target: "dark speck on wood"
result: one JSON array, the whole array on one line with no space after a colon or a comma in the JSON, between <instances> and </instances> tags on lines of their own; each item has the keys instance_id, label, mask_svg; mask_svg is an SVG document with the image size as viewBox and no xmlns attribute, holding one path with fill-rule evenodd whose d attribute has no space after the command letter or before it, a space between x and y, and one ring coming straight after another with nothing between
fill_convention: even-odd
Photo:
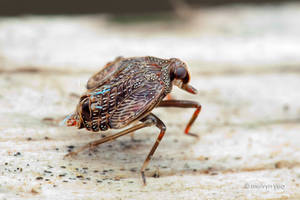
<instances>
[{"instance_id":1,"label":"dark speck on wood","mask_svg":"<svg viewBox=\"0 0 300 200\"><path fill-rule=\"evenodd\" d=\"M63 177L66 176L66 173L62 173L64 174L60 174L59 177Z\"/></svg>"},{"instance_id":2,"label":"dark speck on wood","mask_svg":"<svg viewBox=\"0 0 300 200\"><path fill-rule=\"evenodd\" d=\"M18 152L13 155L15 156L20 156L21 154L22 153Z\"/></svg>"}]
</instances>

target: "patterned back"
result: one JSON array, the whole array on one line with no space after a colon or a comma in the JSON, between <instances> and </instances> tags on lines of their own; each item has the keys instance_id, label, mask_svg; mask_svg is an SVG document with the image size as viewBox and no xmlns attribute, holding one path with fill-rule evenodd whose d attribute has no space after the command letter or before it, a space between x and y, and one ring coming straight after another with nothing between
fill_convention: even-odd
<instances>
[{"instance_id":1,"label":"patterned back","mask_svg":"<svg viewBox=\"0 0 300 200\"><path fill-rule=\"evenodd\" d=\"M129 124L146 116L172 89L169 73L170 60L151 57L144 57L122 58L119 57L114 61L106 65L105 68L94 75L89 79L87 86L88 90L81 98L76 112L79 116L80 122L80 128L85 128L92 131L104 131L110 128L118 129L128 125Z\"/></svg>"}]
</instances>

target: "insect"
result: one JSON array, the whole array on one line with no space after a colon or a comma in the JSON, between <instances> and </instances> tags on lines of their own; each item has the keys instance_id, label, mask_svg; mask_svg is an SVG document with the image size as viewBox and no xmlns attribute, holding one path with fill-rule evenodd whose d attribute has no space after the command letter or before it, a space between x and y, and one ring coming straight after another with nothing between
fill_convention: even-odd
<instances>
[{"instance_id":1,"label":"insect","mask_svg":"<svg viewBox=\"0 0 300 200\"><path fill-rule=\"evenodd\" d=\"M192 108L196 109L193 114L186 127L184 132L188 135L197 137L197 135L189 132L191 127L201 110L201 105L194 101L182 100L163 100L166 95L170 93L174 85L192 94L196 94L197 90L189 85L190 77L186 64L177 58L164 59L148 56L146 57L133 57L129 58L117 57L114 61L109 63L101 70L90 78L87 83L87 90L81 97L74 113L65 118L65 123L69 126L75 126L80 129L85 128L89 131L97 132L112 129L120 129L136 122L141 122L113 135L91 142L74 152L71 152L65 156L77 155L80 152L89 148L94 148L99 145L140 129L155 125L160 131L156 141L144 162L140 171L144 185L146 181L144 172L150 160L164 135L166 131L166 126L158 117L150 112L156 107L171 107Z\"/></svg>"}]
</instances>

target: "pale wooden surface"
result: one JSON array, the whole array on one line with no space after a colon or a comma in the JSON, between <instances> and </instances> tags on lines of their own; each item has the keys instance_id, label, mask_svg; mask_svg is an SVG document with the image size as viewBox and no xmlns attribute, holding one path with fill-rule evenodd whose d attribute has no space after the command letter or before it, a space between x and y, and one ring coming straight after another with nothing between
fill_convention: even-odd
<instances>
[{"instance_id":1,"label":"pale wooden surface","mask_svg":"<svg viewBox=\"0 0 300 200\"><path fill-rule=\"evenodd\" d=\"M185 199L300 199L300 135L300 95L299 91L300 81L300 4L288 4L279 6L244 6L223 7L192 11L190 18L185 21L174 21L132 24L122 24L112 23L105 16L41 17L5 18L0 19L0 154L0 199ZM142 186L139 170L158 133L157 128L149 128L136 132L135 137L138 141L131 142L129 135L101 146L94 152L84 152L75 158L63 160L63 156L67 153L70 145L77 147L102 136L73 128L58 126L41 119L48 118L58 119L73 111L78 100L72 93L79 94L83 92L87 78L106 63L118 55L127 56L138 56L151 55L161 57L178 57L188 62L192 74L191 84L200 90L196 97L183 92L176 88L173 95L176 99L192 99L200 102L204 108L192 130L201 136L199 140L183 135L183 129L193 111L171 108L160 108L153 111L167 124L167 132L146 172L148 185ZM160 178L152 177L158 171Z\"/></svg>"}]
</instances>

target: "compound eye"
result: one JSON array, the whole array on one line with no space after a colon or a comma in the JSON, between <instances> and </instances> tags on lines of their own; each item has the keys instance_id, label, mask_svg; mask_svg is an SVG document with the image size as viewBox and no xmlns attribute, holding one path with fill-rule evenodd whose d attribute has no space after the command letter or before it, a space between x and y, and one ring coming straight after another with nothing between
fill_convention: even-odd
<instances>
[{"instance_id":1,"label":"compound eye","mask_svg":"<svg viewBox=\"0 0 300 200\"><path fill-rule=\"evenodd\" d=\"M187 75L187 72L185 68L184 67L180 67L176 69L175 74L175 78L178 79L185 79Z\"/></svg>"}]
</instances>

